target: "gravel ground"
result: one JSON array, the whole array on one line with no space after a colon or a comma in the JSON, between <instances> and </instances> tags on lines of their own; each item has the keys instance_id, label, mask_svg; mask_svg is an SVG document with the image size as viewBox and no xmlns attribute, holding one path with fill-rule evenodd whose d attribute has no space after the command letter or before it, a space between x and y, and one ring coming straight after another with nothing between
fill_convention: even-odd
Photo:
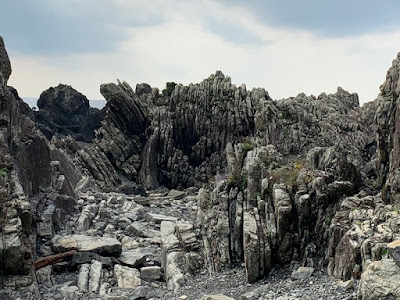
<instances>
[{"instance_id":1,"label":"gravel ground","mask_svg":"<svg viewBox=\"0 0 400 300\"><path fill-rule=\"evenodd\" d=\"M162 299L177 299L196 300L206 294L211 295L222 294L240 300L250 300L273 299L285 300L300 299L356 299L356 288L346 291L340 287L327 274L320 272L316 272L309 280L294 280L289 277L291 273L289 270L278 268L272 270L267 278L256 283L252 284L246 284L244 268L239 267L217 274L209 276L208 274L197 275L183 287L180 290L176 295L169 293L165 294Z\"/></svg>"}]
</instances>

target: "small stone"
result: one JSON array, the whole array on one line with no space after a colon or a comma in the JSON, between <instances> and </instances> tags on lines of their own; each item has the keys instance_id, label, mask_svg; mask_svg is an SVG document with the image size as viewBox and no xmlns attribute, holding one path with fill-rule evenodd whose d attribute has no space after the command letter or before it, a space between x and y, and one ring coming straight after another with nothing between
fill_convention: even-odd
<instances>
[{"instance_id":1,"label":"small stone","mask_svg":"<svg viewBox=\"0 0 400 300\"><path fill-rule=\"evenodd\" d=\"M63 297L62 299L69 300L73 300L77 299L75 297L77 290L78 292L78 287L76 286L64 286L60 288L61 293Z\"/></svg>"},{"instance_id":2,"label":"small stone","mask_svg":"<svg viewBox=\"0 0 400 300\"><path fill-rule=\"evenodd\" d=\"M140 277L140 273L137 269L131 268L116 264L114 267L114 275L117 282L119 288L125 288L134 289L138 287L141 283Z\"/></svg>"},{"instance_id":3,"label":"small stone","mask_svg":"<svg viewBox=\"0 0 400 300\"><path fill-rule=\"evenodd\" d=\"M354 288L354 282L351 278L351 280L345 281L338 281L337 284L339 287L344 289L345 290L349 290Z\"/></svg>"},{"instance_id":4,"label":"small stone","mask_svg":"<svg viewBox=\"0 0 400 300\"><path fill-rule=\"evenodd\" d=\"M299 280L303 279L307 279L310 278L314 271L314 268L306 267L299 267L298 270L292 272L291 277L293 279Z\"/></svg>"},{"instance_id":5,"label":"small stone","mask_svg":"<svg viewBox=\"0 0 400 300\"><path fill-rule=\"evenodd\" d=\"M147 266L149 267L144 267L140 269L141 277L142 279L147 280L159 280L161 277L161 268L158 266Z\"/></svg>"}]
</instances>

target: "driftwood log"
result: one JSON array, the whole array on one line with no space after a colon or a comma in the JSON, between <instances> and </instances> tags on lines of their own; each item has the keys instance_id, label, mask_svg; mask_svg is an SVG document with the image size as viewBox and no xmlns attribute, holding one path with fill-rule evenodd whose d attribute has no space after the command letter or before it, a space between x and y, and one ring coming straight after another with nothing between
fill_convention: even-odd
<instances>
[{"instance_id":1,"label":"driftwood log","mask_svg":"<svg viewBox=\"0 0 400 300\"><path fill-rule=\"evenodd\" d=\"M47 256L34 261L34 264L35 270L45 267L49 265L52 265L65 260L71 256L77 253L77 251L76 250L72 250L70 251L58 254Z\"/></svg>"}]
</instances>

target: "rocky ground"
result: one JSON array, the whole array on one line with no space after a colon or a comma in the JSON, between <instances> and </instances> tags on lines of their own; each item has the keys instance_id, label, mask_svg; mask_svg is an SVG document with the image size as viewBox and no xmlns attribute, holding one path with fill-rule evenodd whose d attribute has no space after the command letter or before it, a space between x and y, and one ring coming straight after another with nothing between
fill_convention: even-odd
<instances>
[{"instance_id":1,"label":"rocky ground","mask_svg":"<svg viewBox=\"0 0 400 300\"><path fill-rule=\"evenodd\" d=\"M76 208L77 213L66 217L66 226L54 236L42 236L38 251L42 255L50 255L54 254L50 246L58 252L63 252L81 247L86 239L86 247L90 247L92 253L82 252L75 253L69 262L60 262L43 268L36 271L39 287L39 292L43 299L96 299L100 297L106 299L198 299L205 295L224 295L236 299L355 299L355 287L352 286L347 290L331 279L326 273L315 271L312 276L301 279L292 279L290 269L273 268L268 277L253 284L247 284L244 266L239 266L209 275L207 270L200 266L193 274L188 275L182 283L182 287L174 293L168 290L165 281L165 262L162 257L162 233L160 229L162 221L178 223L194 221L197 209L197 192L194 188L183 192L172 190L164 193L152 194L148 197L138 196L128 196L124 194L91 192L80 193ZM37 226L45 232L51 232L52 222ZM180 270L169 270L171 274Z\"/></svg>"}]
</instances>

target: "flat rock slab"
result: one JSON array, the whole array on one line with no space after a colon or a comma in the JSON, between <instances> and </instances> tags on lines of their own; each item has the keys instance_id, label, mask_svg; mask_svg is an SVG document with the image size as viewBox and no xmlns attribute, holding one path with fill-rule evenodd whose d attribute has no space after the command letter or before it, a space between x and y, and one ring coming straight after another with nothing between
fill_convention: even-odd
<instances>
[{"instance_id":1,"label":"flat rock slab","mask_svg":"<svg viewBox=\"0 0 400 300\"><path fill-rule=\"evenodd\" d=\"M387 243L387 248L394 261L396 262L397 266L399 266L400 268L400 240L397 240L392 242L388 244Z\"/></svg>"},{"instance_id":2,"label":"flat rock slab","mask_svg":"<svg viewBox=\"0 0 400 300\"><path fill-rule=\"evenodd\" d=\"M146 216L146 221L150 222L154 222L155 224L159 224L163 221L177 222L177 218L175 217L158 214L150 213L149 212Z\"/></svg>"},{"instance_id":3,"label":"flat rock slab","mask_svg":"<svg viewBox=\"0 0 400 300\"><path fill-rule=\"evenodd\" d=\"M309 279L313 273L314 272L314 268L306 267L301 267L297 270L292 272L291 277L293 279L299 280L304 279Z\"/></svg>"},{"instance_id":4,"label":"flat rock slab","mask_svg":"<svg viewBox=\"0 0 400 300\"><path fill-rule=\"evenodd\" d=\"M129 225L125 228L125 232L129 235L133 235L138 237L151 238L155 237L160 236L160 231L155 230L147 227L149 226L140 222L133 222L133 223Z\"/></svg>"},{"instance_id":5,"label":"flat rock slab","mask_svg":"<svg viewBox=\"0 0 400 300\"><path fill-rule=\"evenodd\" d=\"M93 252L103 256L118 256L122 251L122 246L120 242L114 238L100 237L95 237L83 235L79 235L68 235L60 238L53 242L53 248L56 253L66 252L71 250L75 250L85 252Z\"/></svg>"},{"instance_id":6,"label":"flat rock slab","mask_svg":"<svg viewBox=\"0 0 400 300\"><path fill-rule=\"evenodd\" d=\"M179 200L183 199L186 195L186 193L184 192L172 189L172 190L169 191L168 196L169 197L176 199L174 200Z\"/></svg>"},{"instance_id":7,"label":"flat rock slab","mask_svg":"<svg viewBox=\"0 0 400 300\"><path fill-rule=\"evenodd\" d=\"M122 252L118 259L119 259L122 264L135 268L142 265L146 260L147 256L154 252L149 249L145 248L138 248L136 249L130 250Z\"/></svg>"}]
</instances>

